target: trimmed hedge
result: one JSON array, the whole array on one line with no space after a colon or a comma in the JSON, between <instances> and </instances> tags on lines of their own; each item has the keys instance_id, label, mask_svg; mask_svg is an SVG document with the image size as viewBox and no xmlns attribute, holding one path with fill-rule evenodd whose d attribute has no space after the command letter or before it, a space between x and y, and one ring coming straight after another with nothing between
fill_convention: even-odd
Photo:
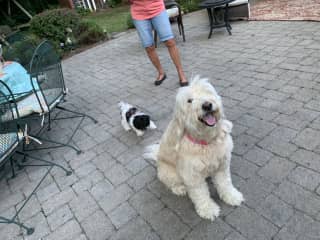
<instances>
[{"instance_id":1,"label":"trimmed hedge","mask_svg":"<svg viewBox=\"0 0 320 240\"><path fill-rule=\"evenodd\" d=\"M81 21L81 17L76 11L68 9L60 9L48 10L43 12L33 17L31 21L30 26L31 31L41 38L45 38L55 42L61 43L65 43L67 33L70 32L70 28L72 30L73 34L77 33Z\"/></svg>"},{"instance_id":2,"label":"trimmed hedge","mask_svg":"<svg viewBox=\"0 0 320 240\"><path fill-rule=\"evenodd\" d=\"M202 1L200 0L177 0L177 1L181 6L183 11L186 12L190 12L195 11L199 9L198 4Z\"/></svg>"},{"instance_id":3,"label":"trimmed hedge","mask_svg":"<svg viewBox=\"0 0 320 240\"><path fill-rule=\"evenodd\" d=\"M99 41L103 40L106 38L106 34L101 27L97 24L93 22L82 22L80 25L79 29L79 33L78 40L79 44L90 44L95 43Z\"/></svg>"}]
</instances>

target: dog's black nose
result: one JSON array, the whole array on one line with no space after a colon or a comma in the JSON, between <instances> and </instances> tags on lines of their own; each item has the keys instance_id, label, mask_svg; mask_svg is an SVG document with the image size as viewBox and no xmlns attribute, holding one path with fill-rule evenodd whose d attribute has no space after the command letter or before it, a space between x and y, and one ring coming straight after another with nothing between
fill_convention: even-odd
<instances>
[{"instance_id":1,"label":"dog's black nose","mask_svg":"<svg viewBox=\"0 0 320 240\"><path fill-rule=\"evenodd\" d=\"M212 109L212 103L208 102L204 102L202 105L202 109L205 111L211 111Z\"/></svg>"}]
</instances>

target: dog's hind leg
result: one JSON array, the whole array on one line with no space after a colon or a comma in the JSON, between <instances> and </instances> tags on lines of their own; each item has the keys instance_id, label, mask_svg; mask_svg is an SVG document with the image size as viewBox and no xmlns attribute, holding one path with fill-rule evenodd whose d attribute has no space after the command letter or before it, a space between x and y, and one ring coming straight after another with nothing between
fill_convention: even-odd
<instances>
[{"instance_id":1,"label":"dog's hind leg","mask_svg":"<svg viewBox=\"0 0 320 240\"><path fill-rule=\"evenodd\" d=\"M175 167L169 164L162 162L158 162L158 176L159 180L163 183L175 194L179 196L187 195L185 194L187 193L186 189L185 185L184 185L182 180L178 174L177 175L176 169Z\"/></svg>"}]
</instances>

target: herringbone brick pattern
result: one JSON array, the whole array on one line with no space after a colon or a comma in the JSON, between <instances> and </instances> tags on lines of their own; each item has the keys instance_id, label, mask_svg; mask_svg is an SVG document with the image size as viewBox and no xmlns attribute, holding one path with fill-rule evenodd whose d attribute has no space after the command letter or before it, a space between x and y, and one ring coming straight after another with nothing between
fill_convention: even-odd
<instances>
[{"instance_id":1,"label":"herringbone brick pattern","mask_svg":"<svg viewBox=\"0 0 320 240\"><path fill-rule=\"evenodd\" d=\"M320 21L320 0L254 0L250 2L250 14L251 12L250 19L253 20L307 20Z\"/></svg>"}]
</instances>

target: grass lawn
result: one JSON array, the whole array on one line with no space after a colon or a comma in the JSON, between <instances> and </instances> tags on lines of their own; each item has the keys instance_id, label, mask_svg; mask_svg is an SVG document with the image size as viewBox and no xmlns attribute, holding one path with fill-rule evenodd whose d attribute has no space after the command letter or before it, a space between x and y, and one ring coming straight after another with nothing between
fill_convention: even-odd
<instances>
[{"instance_id":1,"label":"grass lawn","mask_svg":"<svg viewBox=\"0 0 320 240\"><path fill-rule=\"evenodd\" d=\"M108 32L110 33L115 32L120 32L124 31L128 29L127 22L128 16L130 12L129 7L129 5L124 5L113 8L109 8L95 13L91 13L88 15L84 17L84 20L91 22L95 22Z\"/></svg>"}]
</instances>

